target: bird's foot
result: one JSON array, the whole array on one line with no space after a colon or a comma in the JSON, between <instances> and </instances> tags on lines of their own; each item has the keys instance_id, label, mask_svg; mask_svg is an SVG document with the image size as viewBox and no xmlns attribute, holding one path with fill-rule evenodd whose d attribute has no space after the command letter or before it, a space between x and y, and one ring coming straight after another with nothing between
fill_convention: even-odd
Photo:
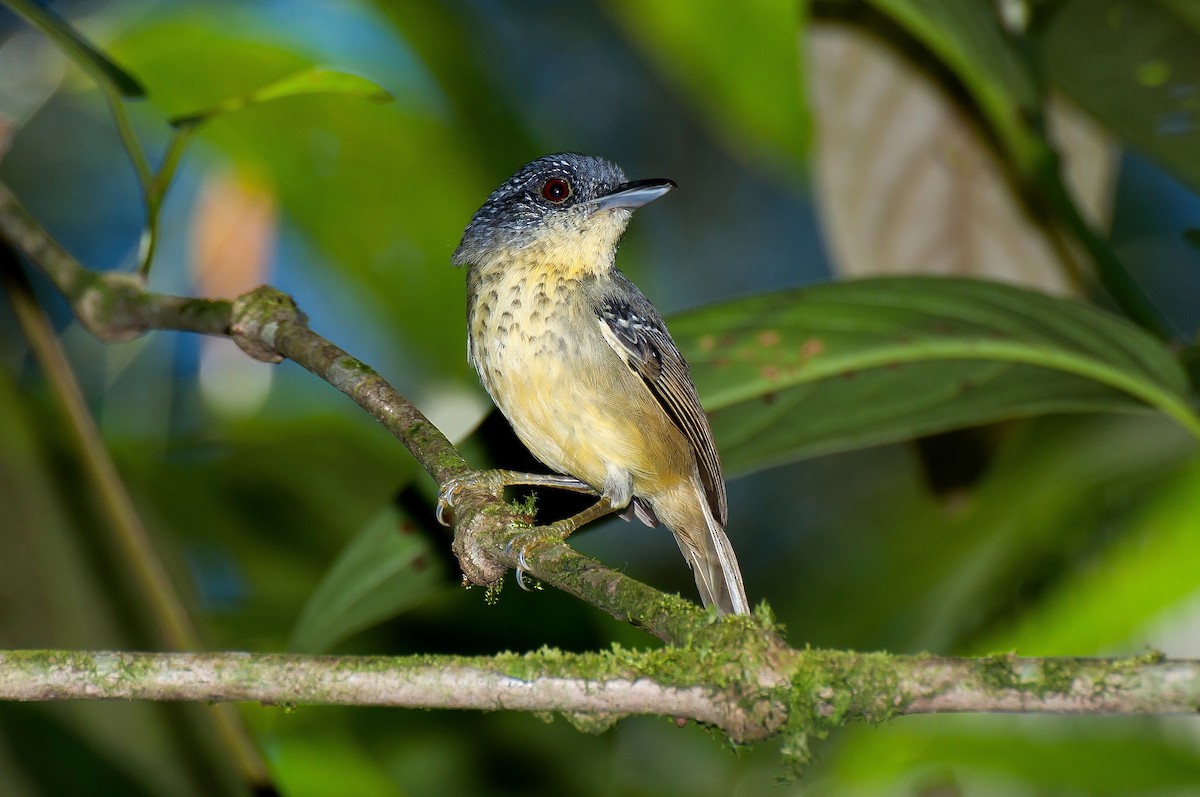
<instances>
[{"instance_id":1,"label":"bird's foot","mask_svg":"<svg viewBox=\"0 0 1200 797\"><path fill-rule=\"evenodd\" d=\"M438 522L447 527L453 524L453 509L463 493L469 490L477 490L500 498L505 487L514 486L539 486L585 493L595 493L589 485L571 477L555 474L536 474L524 473L507 470L483 470L474 471L449 479L439 491L436 515Z\"/></svg>"},{"instance_id":2,"label":"bird's foot","mask_svg":"<svg viewBox=\"0 0 1200 797\"><path fill-rule=\"evenodd\" d=\"M547 525L525 530L509 539L504 549L507 556L511 556L516 551L517 565L515 569L517 583L522 590L530 591L525 582L525 573L530 570L526 557L527 548L534 543L550 541L560 543L585 524L611 513L615 509L609 497L602 495L594 505L575 515Z\"/></svg>"},{"instance_id":3,"label":"bird's foot","mask_svg":"<svg viewBox=\"0 0 1200 797\"><path fill-rule=\"evenodd\" d=\"M448 527L453 524L455 505L466 490L475 489L498 496L505 485L495 477L496 471L472 471L460 476L452 477L444 483L439 491L435 517L440 524Z\"/></svg>"},{"instance_id":4,"label":"bird's foot","mask_svg":"<svg viewBox=\"0 0 1200 797\"><path fill-rule=\"evenodd\" d=\"M554 474L532 474L503 470L470 471L443 484L439 492L436 516L440 524L447 526L453 525L455 507L467 492L481 492L498 499L502 497L504 488L510 486L538 486L594 494L595 490L587 484L571 477ZM505 544L504 553L509 559L516 552L516 577L518 586L527 591L526 574L531 570L526 557L527 548L536 542L562 541L583 525L613 511L612 500L602 495L597 503L576 515L544 526L522 529Z\"/></svg>"}]
</instances>

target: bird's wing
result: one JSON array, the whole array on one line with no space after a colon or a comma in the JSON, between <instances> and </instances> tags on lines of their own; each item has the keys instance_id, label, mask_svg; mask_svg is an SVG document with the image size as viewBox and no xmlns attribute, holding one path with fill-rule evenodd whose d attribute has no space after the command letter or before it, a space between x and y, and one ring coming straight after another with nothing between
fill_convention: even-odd
<instances>
[{"instance_id":1,"label":"bird's wing","mask_svg":"<svg viewBox=\"0 0 1200 797\"><path fill-rule=\"evenodd\" d=\"M728 516L725 488L720 464L710 427L698 398L685 361L670 336L659 314L631 283L625 282L633 293L617 296L609 295L601 298L596 309L604 338L633 371L640 376L666 414L685 435L694 453L705 492L713 514L723 526Z\"/></svg>"}]
</instances>

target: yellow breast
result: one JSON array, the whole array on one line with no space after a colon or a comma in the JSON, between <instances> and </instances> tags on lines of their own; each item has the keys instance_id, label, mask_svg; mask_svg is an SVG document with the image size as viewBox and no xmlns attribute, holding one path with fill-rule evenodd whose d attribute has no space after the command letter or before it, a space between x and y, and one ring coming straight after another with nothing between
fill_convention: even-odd
<instances>
[{"instance_id":1,"label":"yellow breast","mask_svg":"<svg viewBox=\"0 0 1200 797\"><path fill-rule=\"evenodd\" d=\"M471 357L486 388L519 437L537 458L558 472L570 474L601 491L615 479L630 479L635 494L645 494L669 475L691 473L689 446L643 383L616 354L600 332L600 321L590 302L591 277L573 278L568 270L526 269L509 267L479 280L471 311Z\"/></svg>"}]
</instances>

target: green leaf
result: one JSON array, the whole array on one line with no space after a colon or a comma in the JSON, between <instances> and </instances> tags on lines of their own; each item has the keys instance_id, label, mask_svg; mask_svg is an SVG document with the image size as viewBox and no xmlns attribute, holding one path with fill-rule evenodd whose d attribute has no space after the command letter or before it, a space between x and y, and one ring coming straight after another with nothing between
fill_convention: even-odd
<instances>
[{"instance_id":1,"label":"green leaf","mask_svg":"<svg viewBox=\"0 0 1200 797\"><path fill-rule=\"evenodd\" d=\"M400 613L427 598L437 586L441 573L424 540L415 530L409 520L394 506L388 506L360 531L340 554L306 604L292 634L290 649L313 653L327 650L346 637Z\"/></svg>"},{"instance_id":2,"label":"green leaf","mask_svg":"<svg viewBox=\"0 0 1200 797\"><path fill-rule=\"evenodd\" d=\"M1002 146L1022 174L1030 174L1043 168L1050 152L1041 136L1031 127L1030 120L1040 118L1041 98L1037 83L1029 66L1006 36L991 5L980 0L949 2L942 0L872 0L872 5L891 18L938 57L963 84L998 137Z\"/></svg>"},{"instance_id":3,"label":"green leaf","mask_svg":"<svg viewBox=\"0 0 1200 797\"><path fill-rule=\"evenodd\" d=\"M1200 18L1194 2L1087 0L1066 1L1037 40L1050 80L1121 138L1153 158L1196 189L1200 187L1200 102L1195 89L1200 83Z\"/></svg>"},{"instance_id":4,"label":"green leaf","mask_svg":"<svg viewBox=\"0 0 1200 797\"><path fill-rule=\"evenodd\" d=\"M364 97L370 100L382 102L392 100L391 94L377 84L360 76L319 67L314 67L293 74L249 93L224 100L206 109L172 118L169 123L176 128L198 125L214 117L247 107L284 98L302 95L323 94Z\"/></svg>"},{"instance_id":5,"label":"green leaf","mask_svg":"<svg viewBox=\"0 0 1200 797\"><path fill-rule=\"evenodd\" d=\"M485 169L446 112L437 88L416 68L410 77L391 72L386 82L402 100L388 105L327 95L270 103L249 112L231 114L203 128L205 144L234 165L271 183L283 212L315 249L316 262L305 274L314 289L333 299L340 317L359 320L347 329L364 340L389 342L368 359L382 373L407 373L415 383L477 385L457 335L428 335L446 323L446 308L463 302L463 274L449 265L449 256L470 212L495 185L494 163ZM169 116L187 113L253 90L313 65L269 37L252 38L246 31L230 31L220 15L187 14L173 6L122 33L112 50L140 74L152 76L151 99ZM495 146L514 151L510 133L488 131ZM398 186L438 185L438 191L396 190ZM474 98L476 107L496 100L485 92Z\"/></svg>"},{"instance_id":6,"label":"green leaf","mask_svg":"<svg viewBox=\"0 0 1200 797\"><path fill-rule=\"evenodd\" d=\"M629 35L670 80L679 85L709 118L715 132L728 138L734 148L765 151L776 158L784 157L799 170L803 167L810 135L797 49L804 21L797 4L770 0L746 0L736 3L710 1L689 3L685 14L674 0L615 0L608 5Z\"/></svg>"},{"instance_id":7,"label":"green leaf","mask_svg":"<svg viewBox=\"0 0 1200 797\"><path fill-rule=\"evenodd\" d=\"M139 81L95 48L64 20L31 0L4 0L4 4L49 38L74 62L98 82L108 84L122 96L134 98L145 96L145 91Z\"/></svg>"},{"instance_id":8,"label":"green leaf","mask_svg":"<svg viewBox=\"0 0 1200 797\"><path fill-rule=\"evenodd\" d=\"M1054 412L1162 411L1200 438L1200 421L1189 407L1187 376L1165 347L1134 326L1093 306L986 281L916 277L844 282L738 300L673 318L670 327L687 359L709 415L727 470L742 472L814 455L863 447L971 425Z\"/></svg>"}]
</instances>

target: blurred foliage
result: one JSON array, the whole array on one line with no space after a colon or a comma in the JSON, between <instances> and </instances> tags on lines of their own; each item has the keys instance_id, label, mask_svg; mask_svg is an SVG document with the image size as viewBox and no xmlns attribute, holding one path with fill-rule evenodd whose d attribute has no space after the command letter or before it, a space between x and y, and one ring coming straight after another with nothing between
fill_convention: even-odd
<instances>
[{"instance_id":1,"label":"blurred foliage","mask_svg":"<svg viewBox=\"0 0 1200 797\"><path fill-rule=\"evenodd\" d=\"M447 265L462 228L488 192L525 160L562 148L607 155L636 177L671 175L683 190L639 215L621 250L621 264L665 312L691 363L732 477L730 528L752 600L768 600L796 644L946 653L1105 654L1159 647L1172 655L1198 655L1199 474L1191 341L1199 324L1200 18L1187 0L695 2L488 2L92 0L53 7L116 65L85 72L14 15L0 17L0 112L15 131L0 177L89 268L136 268L147 209L120 136L90 75L132 75L147 97L121 105L153 171L167 164L151 286L164 292L231 291L268 281L294 294L317 330L366 360L417 402L481 464L527 466L511 435L472 432L489 407L464 357L462 274ZM555 592L508 590L490 607L479 590L459 590L446 535L432 520L432 486L399 445L335 391L295 368L227 360L225 343L163 333L112 347L90 340L35 272L31 273L117 464L207 647L413 654L654 644L643 635ZM594 737L531 716L243 706L280 794L826 794L830 795L1187 794L1200 790L1200 756L1192 720L920 717L835 734L801 784L773 786L779 759L770 744L731 755L701 729L641 718ZM110 548L93 486L7 303L0 308L0 647L153 647L129 568ZM180 707L66 704L0 707L0 794L233 794L219 741L201 739ZM578 538L579 548L662 588L693 591L670 536L615 522ZM830 84L809 38L832 28L853 31L841 64L865 63L869 46L912 64L911 79L953 110L913 125L915 95L876 80ZM820 228L868 241L908 270L991 276L1025 288L917 276L804 287L848 270ZM1056 169L1120 149L1118 180L1067 181ZM213 216L203 203L245 184L273 211ZM1119 316L1141 290L1168 319L1166 342ZM1071 102L1092 117L1091 148L1054 131L1054 105ZM215 274L205 244L260 240L235 275ZM983 161L1008 211L997 226L969 164ZM167 120L233 105L188 131L185 153ZM854 184L832 203L809 172ZM1039 277L1018 260L1036 245ZM943 246L954 246L953 268L935 265ZM1076 300L1039 294L1071 284ZM364 102L379 86L394 102Z\"/></svg>"},{"instance_id":2,"label":"blurred foliage","mask_svg":"<svg viewBox=\"0 0 1200 797\"><path fill-rule=\"evenodd\" d=\"M644 2L625 0L611 4L624 29L668 79L677 81L687 96L709 119L714 134L735 151L760 152L768 168L776 169L792 163L798 176L805 159L809 142L797 43L802 32L801 5L770 0L747 0L738 4L696 3L687 14L681 14L678 4L667 0Z\"/></svg>"},{"instance_id":3,"label":"blurred foliage","mask_svg":"<svg viewBox=\"0 0 1200 797\"><path fill-rule=\"evenodd\" d=\"M1200 46L1200 9L1193 3L1169 0L1101 4L1076 1L1067 3L1049 22L1042 41L1047 72L1057 85L1123 140L1155 157L1179 179L1188 183L1193 189L1200 188L1200 163L1197 159L1196 121L1200 110L1200 65L1195 54ZM1088 58L1082 49L1107 51L1104 59Z\"/></svg>"}]
</instances>

